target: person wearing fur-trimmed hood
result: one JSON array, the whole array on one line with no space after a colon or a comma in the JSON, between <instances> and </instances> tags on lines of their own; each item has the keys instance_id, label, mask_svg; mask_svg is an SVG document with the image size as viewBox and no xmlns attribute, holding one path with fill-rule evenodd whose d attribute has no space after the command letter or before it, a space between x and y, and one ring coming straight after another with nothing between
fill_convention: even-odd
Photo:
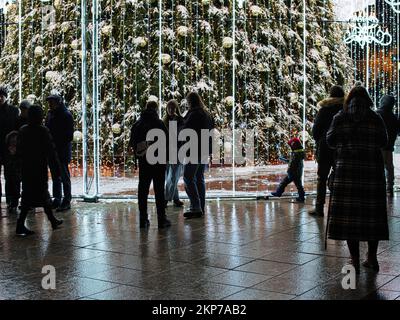
<instances>
[{"instance_id":1,"label":"person wearing fur-trimmed hood","mask_svg":"<svg viewBox=\"0 0 400 320\"><path fill-rule=\"evenodd\" d=\"M334 116L343 109L345 92L341 86L333 86L330 90L330 97L321 101L318 105L319 109L315 119L312 131L316 146L316 154L315 154L318 165L317 177L317 196L315 209L309 213L312 215L319 216L324 216L324 209L328 177L334 164L334 151L327 146L326 139L326 135Z\"/></svg>"}]
</instances>

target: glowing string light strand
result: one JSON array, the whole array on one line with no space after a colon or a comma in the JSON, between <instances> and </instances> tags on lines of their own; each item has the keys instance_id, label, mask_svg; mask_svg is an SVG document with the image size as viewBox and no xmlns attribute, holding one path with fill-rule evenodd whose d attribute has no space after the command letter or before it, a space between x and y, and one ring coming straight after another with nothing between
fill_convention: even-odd
<instances>
[{"instance_id":1,"label":"glowing string light strand","mask_svg":"<svg viewBox=\"0 0 400 320\"><path fill-rule=\"evenodd\" d=\"M400 13L400 1L390 0L385 0L386 3L389 4L396 13Z\"/></svg>"},{"instance_id":2,"label":"glowing string light strand","mask_svg":"<svg viewBox=\"0 0 400 320\"><path fill-rule=\"evenodd\" d=\"M392 37L390 33L382 30L379 26L379 21L376 17L372 16L365 16L361 15L359 16L355 16L350 20L351 26L346 33L344 41L347 45L354 42L358 44L363 47L367 44L375 43L379 45L386 46L390 45L392 42Z\"/></svg>"}]
</instances>

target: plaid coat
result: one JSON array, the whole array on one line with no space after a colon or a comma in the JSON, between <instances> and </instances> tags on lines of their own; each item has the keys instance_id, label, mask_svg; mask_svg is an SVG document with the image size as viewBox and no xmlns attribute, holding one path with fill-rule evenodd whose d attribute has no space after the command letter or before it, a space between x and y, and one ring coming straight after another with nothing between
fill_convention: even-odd
<instances>
[{"instance_id":1,"label":"plaid coat","mask_svg":"<svg viewBox=\"0 0 400 320\"><path fill-rule=\"evenodd\" d=\"M327 133L327 142L329 147L336 150L337 156L333 176L331 180L331 195L329 209L328 232L328 238L339 240L357 240L361 241L376 240L388 240L389 236L387 218L386 197L384 165L381 150L387 143L387 134L382 118L372 110L364 108L360 114L355 115L345 111L341 111L335 116Z\"/></svg>"}]
</instances>

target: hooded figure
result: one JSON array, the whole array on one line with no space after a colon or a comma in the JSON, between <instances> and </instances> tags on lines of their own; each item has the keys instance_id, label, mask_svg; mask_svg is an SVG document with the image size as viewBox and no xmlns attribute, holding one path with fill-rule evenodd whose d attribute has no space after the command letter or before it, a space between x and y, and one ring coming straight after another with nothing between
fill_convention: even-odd
<instances>
[{"instance_id":1,"label":"hooded figure","mask_svg":"<svg viewBox=\"0 0 400 320\"><path fill-rule=\"evenodd\" d=\"M386 174L387 187L387 191L391 197L393 195L394 179L394 173L393 154L395 142L398 134L400 130L400 123L398 119L393 112L393 110L395 103L395 98L390 95L386 95L381 98L379 108L377 112L382 118L385 124L388 136L388 143L382 150Z\"/></svg>"},{"instance_id":2,"label":"hooded figure","mask_svg":"<svg viewBox=\"0 0 400 320\"><path fill-rule=\"evenodd\" d=\"M72 145L74 128L74 124L72 115L66 106L61 96L52 93L47 99L49 106L49 111L46 120L46 127L49 129L54 141L61 169L61 176L54 176L54 166L57 164L51 163L50 165L53 183L53 196L54 198L52 206L59 211L69 210L72 197L71 190L71 182L70 178L69 165L72 155Z\"/></svg>"},{"instance_id":3,"label":"hooded figure","mask_svg":"<svg viewBox=\"0 0 400 320\"><path fill-rule=\"evenodd\" d=\"M318 163L317 182L317 193L316 206L314 210L310 212L311 215L324 216L324 209L328 177L334 164L334 151L328 147L326 140L326 135L333 118L337 113L343 109L344 99L345 94L343 88L339 86L333 86L330 91L330 97L322 101L317 105L320 107L315 119L312 131L316 146L316 159Z\"/></svg>"},{"instance_id":4,"label":"hooded figure","mask_svg":"<svg viewBox=\"0 0 400 320\"><path fill-rule=\"evenodd\" d=\"M335 116L327 133L327 145L336 151L336 158L334 172L331 182L331 190L328 220L328 238L336 240L347 240L348 245L354 267L359 273L360 265L360 258L359 241L368 241L368 256L363 265L376 271L380 270L377 258L378 241L389 239L385 186L384 166L381 151L387 144L387 136L385 126L381 117L371 109L373 103L366 89L360 86L352 89L348 96L343 110Z\"/></svg>"}]
</instances>

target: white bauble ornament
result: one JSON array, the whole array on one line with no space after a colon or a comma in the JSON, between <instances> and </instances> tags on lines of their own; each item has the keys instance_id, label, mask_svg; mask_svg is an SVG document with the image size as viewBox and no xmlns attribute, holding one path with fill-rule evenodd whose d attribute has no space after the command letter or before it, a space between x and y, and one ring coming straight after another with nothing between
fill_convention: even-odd
<instances>
[{"instance_id":1,"label":"white bauble ornament","mask_svg":"<svg viewBox=\"0 0 400 320\"><path fill-rule=\"evenodd\" d=\"M112 25L104 25L101 29L101 34L103 35L110 36L112 33Z\"/></svg>"},{"instance_id":2,"label":"white bauble ornament","mask_svg":"<svg viewBox=\"0 0 400 320\"><path fill-rule=\"evenodd\" d=\"M74 39L71 43L71 47L73 50L77 50L79 46L79 41L75 39L75 41Z\"/></svg>"},{"instance_id":3,"label":"white bauble ornament","mask_svg":"<svg viewBox=\"0 0 400 320\"><path fill-rule=\"evenodd\" d=\"M233 39L230 37L224 37L223 40L222 44L225 49L231 48L233 45Z\"/></svg>"},{"instance_id":4,"label":"white bauble ornament","mask_svg":"<svg viewBox=\"0 0 400 320\"><path fill-rule=\"evenodd\" d=\"M81 142L83 137L82 132L80 131L75 131L73 134L73 141L77 143Z\"/></svg>"},{"instance_id":5,"label":"white bauble ornament","mask_svg":"<svg viewBox=\"0 0 400 320\"><path fill-rule=\"evenodd\" d=\"M267 117L265 120L265 124L266 128L270 128L273 127L275 121L274 120L272 117Z\"/></svg>"},{"instance_id":6,"label":"white bauble ornament","mask_svg":"<svg viewBox=\"0 0 400 320\"><path fill-rule=\"evenodd\" d=\"M327 67L324 61L318 61L317 66L318 70L321 72L325 72L327 69Z\"/></svg>"},{"instance_id":7,"label":"white bauble ornament","mask_svg":"<svg viewBox=\"0 0 400 320\"><path fill-rule=\"evenodd\" d=\"M162 62L164 65L168 65L167 64L171 63L172 59L170 55L168 54L162 54L161 57Z\"/></svg>"},{"instance_id":8,"label":"white bauble ornament","mask_svg":"<svg viewBox=\"0 0 400 320\"><path fill-rule=\"evenodd\" d=\"M179 26L177 30L177 34L182 37L186 37L187 36L189 32L189 28L185 26Z\"/></svg>"},{"instance_id":9,"label":"white bauble ornament","mask_svg":"<svg viewBox=\"0 0 400 320\"><path fill-rule=\"evenodd\" d=\"M35 57L42 57L44 53L44 51L43 47L39 46L35 48L34 53Z\"/></svg>"},{"instance_id":10,"label":"white bauble ornament","mask_svg":"<svg viewBox=\"0 0 400 320\"><path fill-rule=\"evenodd\" d=\"M225 98L224 101L227 106L232 107L234 103L234 98L231 96L229 96Z\"/></svg>"},{"instance_id":11,"label":"white bauble ornament","mask_svg":"<svg viewBox=\"0 0 400 320\"><path fill-rule=\"evenodd\" d=\"M290 98L290 103L296 103L298 102L298 98L299 98L297 93L293 92L292 92L288 94L289 100Z\"/></svg>"},{"instance_id":12,"label":"white bauble ornament","mask_svg":"<svg viewBox=\"0 0 400 320\"><path fill-rule=\"evenodd\" d=\"M254 5L250 7L250 12L252 16L257 17L262 15L263 14L263 10L261 9L262 8L256 5Z\"/></svg>"},{"instance_id":13,"label":"white bauble ornament","mask_svg":"<svg viewBox=\"0 0 400 320\"><path fill-rule=\"evenodd\" d=\"M117 135L119 135L121 132L121 127L119 123L114 123L116 124L113 124L112 128L112 132Z\"/></svg>"},{"instance_id":14,"label":"white bauble ornament","mask_svg":"<svg viewBox=\"0 0 400 320\"><path fill-rule=\"evenodd\" d=\"M323 54L324 55L326 56L330 54L330 50L329 47L325 46L322 46L321 50Z\"/></svg>"},{"instance_id":15,"label":"white bauble ornament","mask_svg":"<svg viewBox=\"0 0 400 320\"><path fill-rule=\"evenodd\" d=\"M139 47L143 47L142 48L146 46L147 45L147 41L146 38L142 37L138 37L134 39L134 44Z\"/></svg>"}]
</instances>

